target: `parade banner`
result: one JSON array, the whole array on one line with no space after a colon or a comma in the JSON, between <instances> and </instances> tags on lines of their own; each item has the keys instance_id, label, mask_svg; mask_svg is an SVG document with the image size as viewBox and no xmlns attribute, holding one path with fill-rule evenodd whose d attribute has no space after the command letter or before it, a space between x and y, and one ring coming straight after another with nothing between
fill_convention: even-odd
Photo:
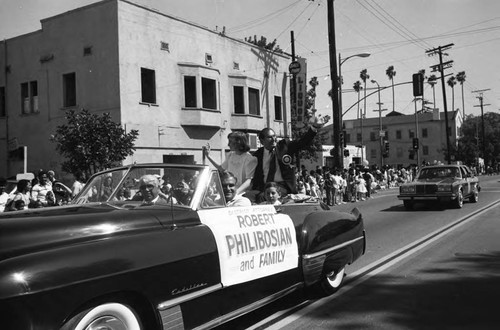
<instances>
[{"instance_id":1,"label":"parade banner","mask_svg":"<svg viewBox=\"0 0 500 330\"><path fill-rule=\"evenodd\" d=\"M242 283L275 274L298 267L298 249L294 224L288 215L277 214L273 205L260 205L248 207L232 207L199 211L201 222L209 227L214 235L218 249L221 272L222 285L227 286Z\"/></svg>"}]
</instances>

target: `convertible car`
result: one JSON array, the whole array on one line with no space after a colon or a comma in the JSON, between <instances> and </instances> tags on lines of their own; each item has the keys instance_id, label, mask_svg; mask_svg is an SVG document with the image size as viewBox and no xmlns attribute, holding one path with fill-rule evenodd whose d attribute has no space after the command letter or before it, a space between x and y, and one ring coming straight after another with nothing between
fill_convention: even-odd
<instances>
[{"instance_id":1,"label":"convertible car","mask_svg":"<svg viewBox=\"0 0 500 330\"><path fill-rule=\"evenodd\" d=\"M155 330L178 329L209 329L256 309L298 289L312 290L329 294L337 291L345 275L345 267L359 258L365 251L365 235L362 216L356 208L347 213L330 210L325 204L295 195L282 205L254 205L246 207L227 207L218 173L203 165L134 164L95 174L79 194L66 206L10 212L0 215L0 317L2 330L109 329ZM141 203L139 184L143 175L156 176L161 183L162 203Z\"/></svg>"},{"instance_id":2,"label":"convertible car","mask_svg":"<svg viewBox=\"0 0 500 330\"><path fill-rule=\"evenodd\" d=\"M414 181L402 184L399 188L399 192L398 199L403 200L404 206L407 210L411 210L416 202L428 203L431 202L450 203L457 208L462 208L465 198L474 203L478 201L480 188L479 180L466 165L437 165L435 166L428 166L421 169Z\"/></svg>"}]
</instances>

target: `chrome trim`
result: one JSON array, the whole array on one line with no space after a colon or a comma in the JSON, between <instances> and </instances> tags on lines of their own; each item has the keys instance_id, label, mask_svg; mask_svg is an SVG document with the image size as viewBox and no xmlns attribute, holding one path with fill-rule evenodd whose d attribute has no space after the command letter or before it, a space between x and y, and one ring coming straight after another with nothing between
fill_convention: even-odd
<instances>
[{"instance_id":1,"label":"chrome trim","mask_svg":"<svg viewBox=\"0 0 500 330\"><path fill-rule=\"evenodd\" d=\"M342 248L346 246L354 243L360 240L362 240L365 238L362 236L359 237L354 239L343 243L333 247L317 252L311 254L307 254L303 255L303 259L307 260L308 259L314 258L331 252Z\"/></svg>"},{"instance_id":2,"label":"chrome trim","mask_svg":"<svg viewBox=\"0 0 500 330\"><path fill-rule=\"evenodd\" d=\"M157 309L160 311L167 309L171 307L199 297L210 293L218 290L222 289L222 284L217 284L195 292L184 295L180 297L169 300L166 301L158 304Z\"/></svg>"},{"instance_id":3,"label":"chrome trim","mask_svg":"<svg viewBox=\"0 0 500 330\"><path fill-rule=\"evenodd\" d=\"M232 320L243 315L272 302L286 295L303 286L303 283L297 283L297 284L258 301L217 318L195 328L192 330L198 330L209 329L224 323Z\"/></svg>"}]
</instances>

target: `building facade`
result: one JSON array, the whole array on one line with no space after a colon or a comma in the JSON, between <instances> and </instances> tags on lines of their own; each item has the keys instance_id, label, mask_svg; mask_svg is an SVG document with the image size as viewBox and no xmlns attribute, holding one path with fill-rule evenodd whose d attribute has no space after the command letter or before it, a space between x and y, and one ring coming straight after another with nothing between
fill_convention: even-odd
<instances>
[{"instance_id":1,"label":"building facade","mask_svg":"<svg viewBox=\"0 0 500 330\"><path fill-rule=\"evenodd\" d=\"M342 121L345 127L344 134L345 143L349 146L350 155L355 154L355 158L350 157L357 163L370 166L375 165L379 167L387 165L397 168L425 162L433 163L437 161L446 162L447 149L445 113L435 108L433 112L421 113L417 115L404 115L395 113L379 118L371 118L347 120ZM450 149L456 147L460 133L460 128L463 121L460 111L448 111L448 120ZM414 149L414 138L418 138L418 149ZM332 126L323 128L332 134ZM344 158L344 167L348 166L348 158ZM361 146L365 147L362 153ZM361 151L353 150L353 147Z\"/></svg>"},{"instance_id":2,"label":"building facade","mask_svg":"<svg viewBox=\"0 0 500 330\"><path fill-rule=\"evenodd\" d=\"M58 126L64 124L66 111L73 109L86 109L97 114L107 112L127 130L138 129L139 136L135 143L136 152L123 162L167 162L202 163L202 147L209 143L215 160L222 160L227 146L227 136L231 131L240 130L248 132L253 148L258 146L257 132L266 127L272 127L279 136L289 136L290 107L288 67L290 55L268 51L247 42L227 37L223 31L215 31L124 0L105 0L42 20L40 30L0 42L0 64L5 70L0 77L0 176L9 176L23 171L23 157L16 154L17 147L26 146L28 169L35 170L41 168L59 171L62 158L58 155L50 138Z\"/></svg>"}]
</instances>

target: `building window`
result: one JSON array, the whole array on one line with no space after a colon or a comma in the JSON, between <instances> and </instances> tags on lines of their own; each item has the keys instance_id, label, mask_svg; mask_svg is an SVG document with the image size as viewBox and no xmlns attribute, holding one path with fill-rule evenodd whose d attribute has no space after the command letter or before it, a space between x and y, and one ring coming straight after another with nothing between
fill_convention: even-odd
<instances>
[{"instance_id":1,"label":"building window","mask_svg":"<svg viewBox=\"0 0 500 330\"><path fill-rule=\"evenodd\" d=\"M397 157L399 158L403 157L403 148L399 147L397 147L396 150Z\"/></svg>"},{"instance_id":2,"label":"building window","mask_svg":"<svg viewBox=\"0 0 500 330\"><path fill-rule=\"evenodd\" d=\"M202 98L203 108L208 109L216 110L217 108L217 96L216 81L212 79L206 78L202 78Z\"/></svg>"},{"instance_id":3,"label":"building window","mask_svg":"<svg viewBox=\"0 0 500 330\"><path fill-rule=\"evenodd\" d=\"M401 130L396 130L396 139L402 139L402 134Z\"/></svg>"},{"instance_id":4,"label":"building window","mask_svg":"<svg viewBox=\"0 0 500 330\"><path fill-rule=\"evenodd\" d=\"M21 83L21 95L22 113L24 114L35 113L39 111L38 106L38 90L37 81L32 81L28 83Z\"/></svg>"},{"instance_id":5,"label":"building window","mask_svg":"<svg viewBox=\"0 0 500 330\"><path fill-rule=\"evenodd\" d=\"M21 93L22 109L22 113L25 114L29 113L30 111L29 107L30 103L29 96L29 87L28 83L22 83L21 86Z\"/></svg>"},{"instance_id":6,"label":"building window","mask_svg":"<svg viewBox=\"0 0 500 330\"><path fill-rule=\"evenodd\" d=\"M184 79L184 89L185 103L185 107L197 107L196 86L196 77L194 76L185 76Z\"/></svg>"},{"instance_id":7,"label":"building window","mask_svg":"<svg viewBox=\"0 0 500 330\"><path fill-rule=\"evenodd\" d=\"M4 117L6 116L6 112L5 95L5 87L0 87L0 117Z\"/></svg>"},{"instance_id":8,"label":"building window","mask_svg":"<svg viewBox=\"0 0 500 330\"><path fill-rule=\"evenodd\" d=\"M377 158L377 149L370 149L370 157L373 158Z\"/></svg>"},{"instance_id":9,"label":"building window","mask_svg":"<svg viewBox=\"0 0 500 330\"><path fill-rule=\"evenodd\" d=\"M254 115L260 115L260 93L258 89L250 88L248 89L249 97L249 114Z\"/></svg>"},{"instance_id":10,"label":"building window","mask_svg":"<svg viewBox=\"0 0 500 330\"><path fill-rule=\"evenodd\" d=\"M429 151L428 146L423 146L423 155L429 155Z\"/></svg>"},{"instance_id":11,"label":"building window","mask_svg":"<svg viewBox=\"0 0 500 330\"><path fill-rule=\"evenodd\" d=\"M234 113L237 114L244 114L245 112L244 97L244 87L242 86L233 86L234 98Z\"/></svg>"},{"instance_id":12,"label":"building window","mask_svg":"<svg viewBox=\"0 0 500 330\"><path fill-rule=\"evenodd\" d=\"M141 92L142 96L141 101L147 103L156 104L156 94L155 75L155 71L150 69L141 68Z\"/></svg>"},{"instance_id":13,"label":"building window","mask_svg":"<svg viewBox=\"0 0 500 330\"><path fill-rule=\"evenodd\" d=\"M63 74L63 107L72 107L77 105L76 98L76 73L72 72L74 73Z\"/></svg>"},{"instance_id":14,"label":"building window","mask_svg":"<svg viewBox=\"0 0 500 330\"><path fill-rule=\"evenodd\" d=\"M427 128L423 128L422 131L422 137L424 138L428 137L428 130Z\"/></svg>"},{"instance_id":15,"label":"building window","mask_svg":"<svg viewBox=\"0 0 500 330\"><path fill-rule=\"evenodd\" d=\"M414 131L411 129L409 131L409 138L411 139L415 137Z\"/></svg>"},{"instance_id":16,"label":"building window","mask_svg":"<svg viewBox=\"0 0 500 330\"><path fill-rule=\"evenodd\" d=\"M275 117L275 120L283 120L282 104L282 100L280 96L274 96Z\"/></svg>"},{"instance_id":17,"label":"building window","mask_svg":"<svg viewBox=\"0 0 500 330\"><path fill-rule=\"evenodd\" d=\"M375 141L377 140L376 136L376 132L370 132L370 141Z\"/></svg>"},{"instance_id":18,"label":"building window","mask_svg":"<svg viewBox=\"0 0 500 330\"><path fill-rule=\"evenodd\" d=\"M346 133L345 136L345 143L348 144L346 143L351 143L351 134Z\"/></svg>"},{"instance_id":19,"label":"building window","mask_svg":"<svg viewBox=\"0 0 500 330\"><path fill-rule=\"evenodd\" d=\"M362 134L361 133L357 133L356 136L356 140L357 142L361 142L362 140Z\"/></svg>"}]
</instances>

